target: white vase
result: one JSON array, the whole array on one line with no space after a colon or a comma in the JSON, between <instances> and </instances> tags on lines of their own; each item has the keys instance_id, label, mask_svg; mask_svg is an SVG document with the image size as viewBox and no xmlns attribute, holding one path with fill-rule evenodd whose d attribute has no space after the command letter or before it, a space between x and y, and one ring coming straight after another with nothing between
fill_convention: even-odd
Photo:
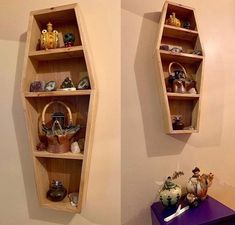
<instances>
[{"instance_id":1,"label":"white vase","mask_svg":"<svg viewBox=\"0 0 235 225\"><path fill-rule=\"evenodd\" d=\"M181 187L173 183L171 179L169 177L165 182L165 183L163 187L160 191L160 200L165 207L170 207L174 206L178 203L180 198L181 198Z\"/></svg>"}]
</instances>

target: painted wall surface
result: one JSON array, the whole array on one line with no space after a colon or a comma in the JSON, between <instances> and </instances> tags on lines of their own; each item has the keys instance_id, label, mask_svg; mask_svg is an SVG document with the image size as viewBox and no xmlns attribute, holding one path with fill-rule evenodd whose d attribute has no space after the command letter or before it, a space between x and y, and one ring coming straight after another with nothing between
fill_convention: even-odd
<instances>
[{"instance_id":1,"label":"painted wall surface","mask_svg":"<svg viewBox=\"0 0 235 225\"><path fill-rule=\"evenodd\" d=\"M0 144L1 142L0 175L1 188L0 195L1 202L0 207L0 225L53 225L57 224L70 225L120 225L120 4L118 0L113 1L105 0L83 0L79 1L82 14L86 28L89 43L98 84L99 96L97 115L95 130L87 199L86 205L81 215L59 212L39 207L36 194L31 157L20 95L20 85L25 43L29 11L73 3L77 1L61 0L21 1L13 0L9 1L0 0L0 48L1 52L0 69L1 84L0 93L1 115Z\"/></svg>"},{"instance_id":2,"label":"painted wall surface","mask_svg":"<svg viewBox=\"0 0 235 225\"><path fill-rule=\"evenodd\" d=\"M158 27L158 21L164 1L149 0L145 1L137 0L122 0L122 143L122 225L151 225L150 206L157 196L158 186L154 181L161 181L167 176L172 174L174 170L180 169L185 172L185 177L180 179L180 183L185 183L190 176L192 168L197 165L204 172L213 172L215 176L214 183L209 192L213 196L229 206L235 209L235 181L234 177L235 171L235 137L234 133L235 121L235 107L234 103L235 89L235 78L234 74L235 68L235 12L235 1L231 0L218 1L208 0L201 1L195 0L178 0L178 2L195 8L197 15L201 40L204 45L206 55L205 64L200 133L188 135L171 136L164 134L161 108L159 98L156 81L157 74L154 67L153 56L154 45Z\"/></svg>"}]
</instances>

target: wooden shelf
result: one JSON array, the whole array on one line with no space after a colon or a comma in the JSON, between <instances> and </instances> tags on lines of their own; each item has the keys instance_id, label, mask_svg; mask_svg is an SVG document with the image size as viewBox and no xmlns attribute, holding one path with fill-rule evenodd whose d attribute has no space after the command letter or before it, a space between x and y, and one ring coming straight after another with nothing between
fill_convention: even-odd
<instances>
[{"instance_id":1,"label":"wooden shelf","mask_svg":"<svg viewBox=\"0 0 235 225\"><path fill-rule=\"evenodd\" d=\"M33 59L40 61L53 60L69 58L74 58L81 57L84 55L83 52L83 47L81 46L72 46L74 47L61 48L44 50L32 51L29 52L29 56L32 60Z\"/></svg>"},{"instance_id":2,"label":"wooden shelf","mask_svg":"<svg viewBox=\"0 0 235 225\"><path fill-rule=\"evenodd\" d=\"M49 200L46 199L44 200L45 202L41 204L43 206L41 207L53 209L59 211L63 211L73 213L79 213L80 211L80 207L75 207L71 206L71 205L67 196L66 196L64 200L60 202L53 202Z\"/></svg>"},{"instance_id":3,"label":"wooden shelf","mask_svg":"<svg viewBox=\"0 0 235 225\"><path fill-rule=\"evenodd\" d=\"M78 90L74 91L59 91L43 92L25 92L25 94L24 94L26 98L30 98L33 97L31 98L40 97L54 97L58 96L56 97L63 96L73 96L86 95L90 95L92 91L93 90Z\"/></svg>"},{"instance_id":4,"label":"wooden shelf","mask_svg":"<svg viewBox=\"0 0 235 225\"><path fill-rule=\"evenodd\" d=\"M21 91L25 116L27 123L29 143L31 149L38 197L41 206L61 211L76 213L80 213L85 202L88 183L88 175L92 146L92 138L94 130L94 126L96 107L96 97L95 93L96 85L93 72L94 70L92 62L90 60L86 35L85 35L78 4L67 5L34 11L30 13L24 61L24 66ZM65 145L66 148L71 145L73 140L79 140L84 139L84 149L83 153L75 154L71 152L63 153L50 153L46 151L37 151L36 146L40 143L46 144L50 147L60 148L64 140L60 140L54 135L52 140L41 134L42 126L45 122L48 128L52 130L53 122L53 114L60 113L64 115L64 122L67 124L70 120L74 126L81 125L81 128L74 134L68 137L69 141ZM39 50L39 40L41 36L42 30L47 28L47 24L51 21L53 28L63 35L67 33L72 33L75 37L74 46L70 47L43 50ZM76 86L86 76L89 81L91 89L70 91L66 91L60 90L48 92L29 92L31 83L38 80L46 82L55 81L57 85L61 85L68 76ZM78 207L71 206L67 195L62 201L54 202L47 199L47 193L53 181L60 181L66 189L68 193L78 192Z\"/></svg>"},{"instance_id":5,"label":"wooden shelf","mask_svg":"<svg viewBox=\"0 0 235 225\"><path fill-rule=\"evenodd\" d=\"M198 133L198 130L193 129L191 130L174 130L168 133L171 134L187 134Z\"/></svg>"},{"instance_id":6,"label":"wooden shelf","mask_svg":"<svg viewBox=\"0 0 235 225\"><path fill-rule=\"evenodd\" d=\"M199 130L199 122L202 88L201 89L203 74L204 56L185 53L184 52L191 52L195 50L201 51L204 54L198 31L198 26L193 8L166 1L164 5L159 23L159 29L156 47L156 54L154 54L155 58L156 68L158 70L157 77L159 87L158 87L163 112L165 132L168 134L186 134L197 133ZM179 88L189 88L184 83L169 83L169 73L173 73L172 76L177 70L182 70L186 77L188 74L195 82L194 87L198 92L198 94L165 92L168 90L174 90L174 85L179 85ZM186 29L181 27L177 27L166 24L166 20L171 17L174 12L176 17L176 18L180 20L182 24L187 21L190 25L190 29ZM173 119L175 116L179 116L184 124L185 130L173 130ZM183 53L177 53L160 49L161 45L177 46L183 49ZM189 129L189 127L193 127L194 129Z\"/></svg>"},{"instance_id":7,"label":"wooden shelf","mask_svg":"<svg viewBox=\"0 0 235 225\"><path fill-rule=\"evenodd\" d=\"M185 93L187 94L176 93L172 93L168 92L167 95L169 99L185 100L188 100L186 99L191 100L197 99L201 96L198 94L191 94Z\"/></svg>"},{"instance_id":8,"label":"wooden shelf","mask_svg":"<svg viewBox=\"0 0 235 225\"><path fill-rule=\"evenodd\" d=\"M163 50L159 50L160 52L161 58L164 60L172 61L176 61L182 63L189 63L187 64L199 63L203 60L203 56L196 55L184 53L175 53L168 51Z\"/></svg>"},{"instance_id":9,"label":"wooden shelf","mask_svg":"<svg viewBox=\"0 0 235 225\"><path fill-rule=\"evenodd\" d=\"M196 31L183 28L179 27L175 27L170 25L166 25L165 23L163 30L163 36L166 37L175 38L183 40L191 41L195 41L198 35L198 32Z\"/></svg>"},{"instance_id":10,"label":"wooden shelf","mask_svg":"<svg viewBox=\"0 0 235 225\"><path fill-rule=\"evenodd\" d=\"M33 154L35 157L55 158L66 159L76 159L83 160L84 156L84 155L80 153L76 154L75 154L71 152L58 154L54 153L50 153L46 151L34 151Z\"/></svg>"}]
</instances>

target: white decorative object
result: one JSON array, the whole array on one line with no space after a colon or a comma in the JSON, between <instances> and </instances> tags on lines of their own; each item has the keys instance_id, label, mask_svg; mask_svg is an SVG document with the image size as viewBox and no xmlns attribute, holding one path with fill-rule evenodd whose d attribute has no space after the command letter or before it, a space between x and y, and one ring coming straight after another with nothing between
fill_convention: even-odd
<instances>
[{"instance_id":1,"label":"white decorative object","mask_svg":"<svg viewBox=\"0 0 235 225\"><path fill-rule=\"evenodd\" d=\"M68 197L69 197L71 206L76 207L78 204L78 193L77 192L73 192L69 194Z\"/></svg>"},{"instance_id":2,"label":"white decorative object","mask_svg":"<svg viewBox=\"0 0 235 225\"><path fill-rule=\"evenodd\" d=\"M71 146L71 152L74 153L80 153L81 151L77 141L76 141L72 143Z\"/></svg>"},{"instance_id":3,"label":"white decorative object","mask_svg":"<svg viewBox=\"0 0 235 225\"><path fill-rule=\"evenodd\" d=\"M195 88L193 87L189 89L188 92L188 93L193 94L197 94L197 92Z\"/></svg>"}]
</instances>

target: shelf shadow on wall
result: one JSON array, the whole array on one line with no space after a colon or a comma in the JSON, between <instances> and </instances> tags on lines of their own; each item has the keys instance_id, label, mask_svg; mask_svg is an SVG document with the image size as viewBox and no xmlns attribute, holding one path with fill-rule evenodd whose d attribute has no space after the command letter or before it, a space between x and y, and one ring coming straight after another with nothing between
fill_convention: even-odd
<instances>
[{"instance_id":1,"label":"shelf shadow on wall","mask_svg":"<svg viewBox=\"0 0 235 225\"><path fill-rule=\"evenodd\" d=\"M14 90L12 110L12 113L14 124L17 141L20 160L22 169L27 202L29 217L32 219L45 221L50 222L56 224L60 224L64 225L69 224L74 216L73 214L64 212L59 212L49 209L45 209L40 207L38 203L38 199L36 194L36 190L33 166L29 141L27 134L26 124L21 98L21 81L25 48L26 33L21 35L20 40L18 52L18 58L15 77Z\"/></svg>"},{"instance_id":2,"label":"shelf shadow on wall","mask_svg":"<svg viewBox=\"0 0 235 225\"><path fill-rule=\"evenodd\" d=\"M146 13L144 14L139 38L134 67L139 98L141 108L144 131L147 153L149 157L161 156L170 155L176 155L181 153L184 147L190 136L189 134L171 135L167 135L164 133L161 108L160 102L160 98L157 87L157 81L156 77L158 73L155 68L153 54L155 48L159 19L161 12L155 12L153 13Z\"/></svg>"}]
</instances>

